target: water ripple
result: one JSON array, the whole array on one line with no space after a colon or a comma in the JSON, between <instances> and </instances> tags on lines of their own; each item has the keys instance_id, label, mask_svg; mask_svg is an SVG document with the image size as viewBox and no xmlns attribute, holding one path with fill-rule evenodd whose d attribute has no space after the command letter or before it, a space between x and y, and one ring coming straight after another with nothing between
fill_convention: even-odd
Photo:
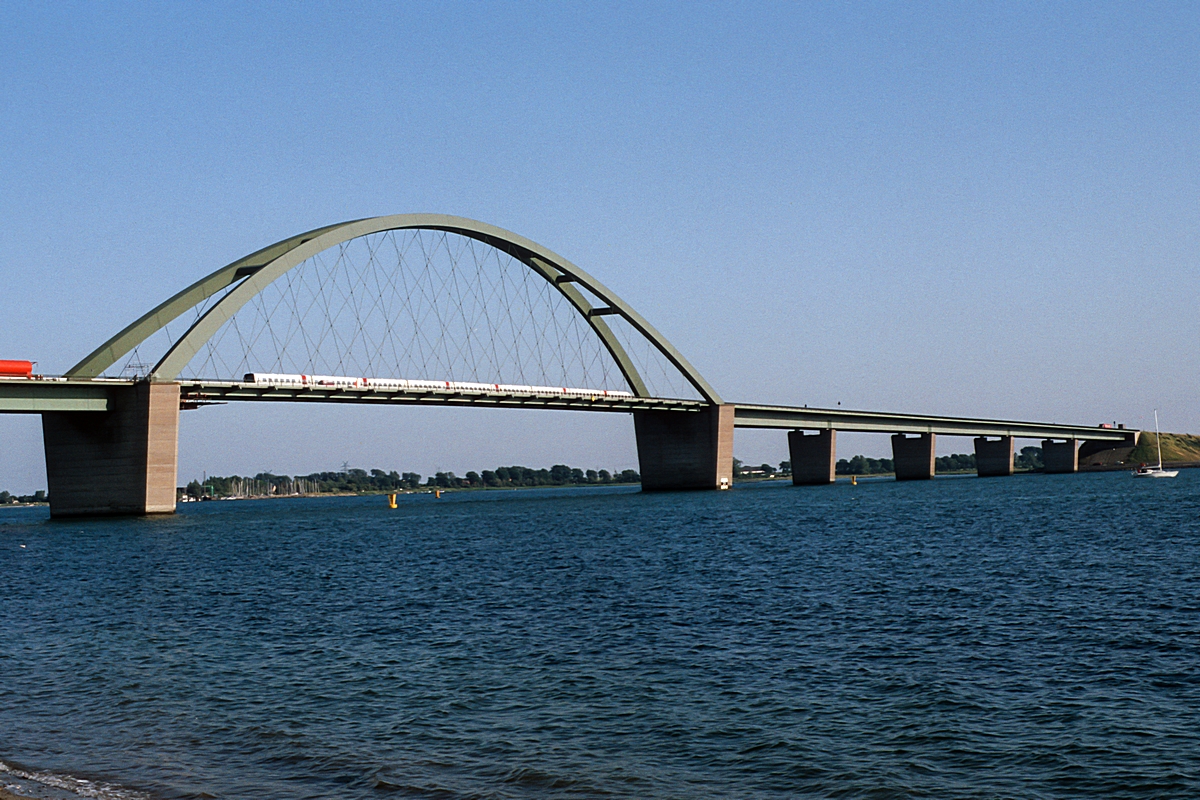
<instances>
[{"instance_id":1,"label":"water ripple","mask_svg":"<svg viewBox=\"0 0 1200 800\"><path fill-rule=\"evenodd\" d=\"M11 776L83 781L96 797L217 798L359 798L924 797L1011 798L1200 796L1200 476L1187 471L1173 482L1138 482L1121 475L1040 476L794 489L774 484L719 494L646 495L622 490L498 492L404 497L394 512L376 498L198 504L170 519L50 523L35 509L0 511L0 564L7 583L0 624L0 751Z\"/></svg>"}]
</instances>

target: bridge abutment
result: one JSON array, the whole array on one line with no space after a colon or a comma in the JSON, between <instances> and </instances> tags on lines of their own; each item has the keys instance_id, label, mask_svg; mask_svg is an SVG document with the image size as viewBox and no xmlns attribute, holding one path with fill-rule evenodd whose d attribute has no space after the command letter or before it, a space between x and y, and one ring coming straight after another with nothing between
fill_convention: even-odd
<instances>
[{"instance_id":1,"label":"bridge abutment","mask_svg":"<svg viewBox=\"0 0 1200 800\"><path fill-rule=\"evenodd\" d=\"M642 489L648 491L716 489L730 488L733 477L733 453L734 407L730 405L715 405L699 412L649 411L634 411L634 419Z\"/></svg>"},{"instance_id":2,"label":"bridge abutment","mask_svg":"<svg viewBox=\"0 0 1200 800\"><path fill-rule=\"evenodd\" d=\"M177 383L145 383L109 389L109 412L43 412L42 418L51 517L174 513L176 505L176 480L180 389Z\"/></svg>"},{"instance_id":3,"label":"bridge abutment","mask_svg":"<svg viewBox=\"0 0 1200 800\"><path fill-rule=\"evenodd\" d=\"M821 485L834 483L835 477L836 455L836 430L821 430L816 435L807 435L801 430L788 431L788 439L793 485Z\"/></svg>"},{"instance_id":4,"label":"bridge abutment","mask_svg":"<svg viewBox=\"0 0 1200 800\"><path fill-rule=\"evenodd\" d=\"M1063 441L1055 441L1047 439L1042 441L1042 456L1044 467L1044 472L1050 474L1059 474L1074 473L1078 471L1078 440L1070 439Z\"/></svg>"},{"instance_id":5,"label":"bridge abutment","mask_svg":"<svg viewBox=\"0 0 1200 800\"><path fill-rule=\"evenodd\" d=\"M1133 431L1127 434L1125 441L1119 442L1095 440L1083 440L1079 446L1077 456L1078 463L1086 466L1093 457L1111 450L1136 447L1141 432Z\"/></svg>"},{"instance_id":6,"label":"bridge abutment","mask_svg":"<svg viewBox=\"0 0 1200 800\"><path fill-rule=\"evenodd\" d=\"M911 438L901 433L891 436L895 476L897 481L933 479L935 472L935 434L923 433Z\"/></svg>"},{"instance_id":7,"label":"bridge abutment","mask_svg":"<svg viewBox=\"0 0 1200 800\"><path fill-rule=\"evenodd\" d=\"M1014 470L1014 439L1010 436L1003 436L996 439L989 439L985 437L978 437L974 439L977 473L978 477L1008 476L1012 475Z\"/></svg>"}]
</instances>

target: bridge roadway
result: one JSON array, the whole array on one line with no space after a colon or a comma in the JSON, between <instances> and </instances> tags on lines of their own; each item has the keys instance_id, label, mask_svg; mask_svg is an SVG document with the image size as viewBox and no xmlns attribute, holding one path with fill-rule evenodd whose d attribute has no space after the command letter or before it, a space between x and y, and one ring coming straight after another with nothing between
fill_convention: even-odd
<instances>
[{"instance_id":1,"label":"bridge roadway","mask_svg":"<svg viewBox=\"0 0 1200 800\"><path fill-rule=\"evenodd\" d=\"M439 405L547 409L627 413L641 411L703 412L711 406L706 402L686 399L594 396L572 397L536 393L411 389L353 389L317 386L301 388L266 387L235 381L179 380L181 409L222 402L354 403L368 405ZM926 434L977 437L1006 437L1040 439L1073 439L1121 443L1130 439L1132 430L1051 423L904 414L882 412L733 403L733 427L820 431ZM128 379L41 379L0 379L0 413L39 413L49 411L109 411L112 391L132 388L138 382Z\"/></svg>"}]
</instances>

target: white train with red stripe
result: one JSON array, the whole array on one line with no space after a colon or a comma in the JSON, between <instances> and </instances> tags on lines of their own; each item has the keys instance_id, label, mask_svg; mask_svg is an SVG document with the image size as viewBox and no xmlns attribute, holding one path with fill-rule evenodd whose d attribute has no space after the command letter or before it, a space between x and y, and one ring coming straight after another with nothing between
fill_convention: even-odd
<instances>
[{"instance_id":1,"label":"white train with red stripe","mask_svg":"<svg viewBox=\"0 0 1200 800\"><path fill-rule=\"evenodd\" d=\"M318 375L264 373L245 373L243 383L259 386L295 389L310 388L357 389L368 390L373 389L386 391L431 390L458 392L524 394L547 396L634 398L633 394L629 391L563 387L481 383L477 382L375 378Z\"/></svg>"}]
</instances>

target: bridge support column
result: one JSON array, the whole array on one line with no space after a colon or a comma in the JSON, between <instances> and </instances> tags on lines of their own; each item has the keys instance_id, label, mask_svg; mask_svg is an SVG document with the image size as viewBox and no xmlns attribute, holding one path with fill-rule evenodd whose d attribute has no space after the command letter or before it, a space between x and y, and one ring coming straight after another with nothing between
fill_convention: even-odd
<instances>
[{"instance_id":1,"label":"bridge support column","mask_svg":"<svg viewBox=\"0 0 1200 800\"><path fill-rule=\"evenodd\" d=\"M1074 473L1078 471L1078 441L1074 439L1057 442L1048 439L1042 441L1042 456L1045 473L1053 474Z\"/></svg>"},{"instance_id":2,"label":"bridge support column","mask_svg":"<svg viewBox=\"0 0 1200 800\"><path fill-rule=\"evenodd\" d=\"M699 412L655 411L634 411L634 420L643 491L709 489L726 489L732 485L734 413L733 405L716 405Z\"/></svg>"},{"instance_id":3,"label":"bridge support column","mask_svg":"<svg viewBox=\"0 0 1200 800\"><path fill-rule=\"evenodd\" d=\"M823 430L814 435L806 435L801 429L788 432L788 439L793 485L820 485L833 483L835 479L836 453L836 430Z\"/></svg>"},{"instance_id":4,"label":"bridge support column","mask_svg":"<svg viewBox=\"0 0 1200 800\"><path fill-rule=\"evenodd\" d=\"M896 434L891 437L895 475L897 481L933 479L935 472L935 434L925 433L911 438L903 434Z\"/></svg>"},{"instance_id":5,"label":"bridge support column","mask_svg":"<svg viewBox=\"0 0 1200 800\"><path fill-rule=\"evenodd\" d=\"M43 412L42 418L51 517L174 513L176 502L177 441L180 391L178 383L145 383L111 389L109 412Z\"/></svg>"},{"instance_id":6,"label":"bridge support column","mask_svg":"<svg viewBox=\"0 0 1200 800\"><path fill-rule=\"evenodd\" d=\"M974 444L977 468L978 477L1003 476L1009 476L1013 474L1014 468L1014 441L1012 436L1004 436L990 440L986 437L975 437Z\"/></svg>"}]
</instances>

